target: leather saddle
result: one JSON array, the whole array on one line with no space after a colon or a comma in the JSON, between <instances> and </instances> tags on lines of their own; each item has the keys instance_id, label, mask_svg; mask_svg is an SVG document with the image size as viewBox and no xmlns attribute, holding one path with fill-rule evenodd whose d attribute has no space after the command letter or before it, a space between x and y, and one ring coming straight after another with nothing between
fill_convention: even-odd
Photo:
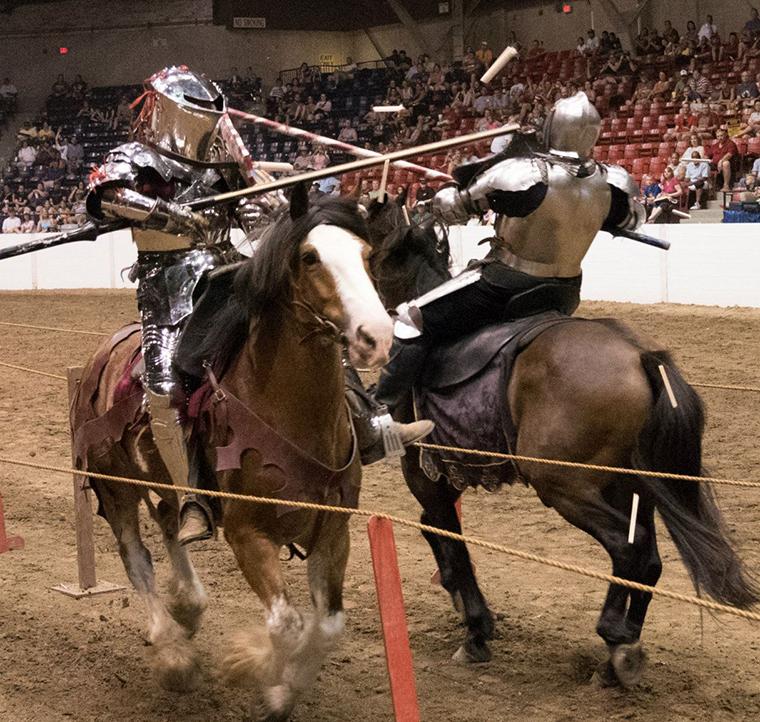
<instances>
[{"instance_id":1,"label":"leather saddle","mask_svg":"<svg viewBox=\"0 0 760 722\"><path fill-rule=\"evenodd\" d=\"M480 372L512 341L518 337L522 338L521 348L545 328L546 324L570 316L577 308L577 291L569 286L548 282L515 295L505 308L505 315L516 320L489 325L455 341L438 345L432 350L420 383L427 388L438 389L463 383Z\"/></svg>"}]
</instances>

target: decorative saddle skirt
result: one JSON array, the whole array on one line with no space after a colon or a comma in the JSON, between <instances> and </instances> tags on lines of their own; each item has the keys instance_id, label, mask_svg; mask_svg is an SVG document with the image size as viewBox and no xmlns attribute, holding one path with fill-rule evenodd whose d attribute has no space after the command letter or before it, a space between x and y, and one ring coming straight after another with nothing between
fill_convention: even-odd
<instances>
[{"instance_id":1,"label":"decorative saddle skirt","mask_svg":"<svg viewBox=\"0 0 760 722\"><path fill-rule=\"evenodd\" d=\"M550 311L510 322L487 326L454 342L437 346L431 353L430 361L415 391L415 409L418 417L430 419L436 423L434 431L425 439L425 443L503 453L515 453L516 431L507 402L507 389L515 358L540 334L554 326L577 320L556 311ZM421 467L428 477L435 481L443 475L458 489L479 485L491 492L504 483L513 483L519 476L517 466L510 460L476 456L455 452L421 449Z\"/></svg>"}]
</instances>

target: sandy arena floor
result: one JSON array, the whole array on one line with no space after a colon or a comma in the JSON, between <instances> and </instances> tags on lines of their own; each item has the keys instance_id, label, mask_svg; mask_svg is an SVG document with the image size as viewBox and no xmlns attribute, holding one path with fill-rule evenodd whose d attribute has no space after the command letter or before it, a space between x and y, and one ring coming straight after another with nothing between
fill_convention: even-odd
<instances>
[{"instance_id":1,"label":"sandy arena floor","mask_svg":"<svg viewBox=\"0 0 760 722\"><path fill-rule=\"evenodd\" d=\"M601 583L475 549L473 553L483 588L499 619L492 663L462 667L450 659L463 634L447 596L428 582L434 565L426 544L415 532L396 530L423 719L452 721L563 720L760 720L760 626L734 618L703 615L695 608L655 598L644 634L650 663L640 687L632 692L598 689L588 681L605 648L593 630L605 591ZM0 720L11 722L201 720L246 719L250 696L245 690L224 688L214 673L226 640L261 609L238 571L231 552L222 541L196 546L193 555L211 602L197 641L206 659L204 680L196 691L179 697L161 690L149 676L143 608L132 591L77 602L49 590L53 584L76 579L71 478L4 465L0 469L0 489L5 501L8 531L25 536L26 550L0 555ZM293 716L299 722L374 722L393 718L363 520L352 521L353 548L346 584L348 623L345 641L324 667L318 683ZM759 310L593 303L580 309L588 316L613 315L669 345L691 381L758 384ZM467 494L463 505L466 533L607 572L609 563L603 549L541 505L531 490L514 487L496 495ZM0 368L0 455L58 464L69 464L65 382ZM760 395L703 389L709 414L705 461L716 476L760 479ZM38 293L0 293L0 320L109 332L136 315L132 292ZM67 365L81 365L98 341L93 337L0 327L0 360L61 374ZM719 488L721 505L752 569L760 563L760 495L755 490ZM362 504L417 519L418 511L396 465L379 465L365 474ZM106 523L96 520L97 571L102 579L125 583L126 578ZM659 542L665 566L661 586L688 594L693 590L664 529ZM305 605L304 564L292 561L288 571L294 598ZM157 536L150 530L148 539L163 572L165 562Z\"/></svg>"}]
</instances>

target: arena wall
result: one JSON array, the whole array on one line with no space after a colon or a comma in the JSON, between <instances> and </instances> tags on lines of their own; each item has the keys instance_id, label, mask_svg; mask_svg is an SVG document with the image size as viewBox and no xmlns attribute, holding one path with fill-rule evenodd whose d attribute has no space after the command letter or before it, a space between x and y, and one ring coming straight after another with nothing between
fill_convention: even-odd
<instances>
[{"instance_id":1,"label":"arena wall","mask_svg":"<svg viewBox=\"0 0 760 722\"><path fill-rule=\"evenodd\" d=\"M717 224L645 225L644 232L669 241L672 248L667 252L600 232L585 261L583 295L585 299L652 303L665 302L708 305L760 307L760 245L757 240L757 226L752 224L736 224L729 227ZM135 260L135 251L128 232L121 231L106 235L97 241L74 244L0 262L0 290L52 289L57 288L126 288L132 285L121 273ZM492 233L492 228L481 226L451 228L450 241L456 269L460 269L471 259L483 256L488 246L477 243ZM0 235L0 248L40 236ZM236 241L245 243L238 235Z\"/></svg>"}]
</instances>

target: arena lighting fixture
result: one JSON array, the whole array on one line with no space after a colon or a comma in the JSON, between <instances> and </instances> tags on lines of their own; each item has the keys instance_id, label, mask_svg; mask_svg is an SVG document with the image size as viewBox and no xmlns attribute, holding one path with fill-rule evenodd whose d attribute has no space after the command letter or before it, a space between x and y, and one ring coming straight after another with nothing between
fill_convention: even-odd
<instances>
[{"instance_id":1,"label":"arena lighting fixture","mask_svg":"<svg viewBox=\"0 0 760 722\"><path fill-rule=\"evenodd\" d=\"M372 111L378 113L387 113L400 112L406 108L402 105L382 105L380 106L373 106Z\"/></svg>"}]
</instances>

